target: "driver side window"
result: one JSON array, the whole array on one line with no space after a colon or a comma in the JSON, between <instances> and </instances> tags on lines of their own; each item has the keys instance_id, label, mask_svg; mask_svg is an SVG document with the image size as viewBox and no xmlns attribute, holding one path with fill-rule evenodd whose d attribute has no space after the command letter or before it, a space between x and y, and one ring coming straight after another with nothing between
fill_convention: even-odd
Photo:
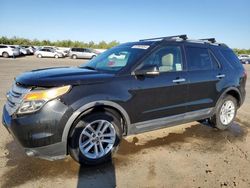
<instances>
[{"instance_id":1,"label":"driver side window","mask_svg":"<svg viewBox=\"0 0 250 188\"><path fill-rule=\"evenodd\" d=\"M163 47L154 52L144 61L143 66L152 65L156 65L159 69L160 72L183 71L182 57L181 52L181 48L178 46L165 46L167 47Z\"/></svg>"}]
</instances>

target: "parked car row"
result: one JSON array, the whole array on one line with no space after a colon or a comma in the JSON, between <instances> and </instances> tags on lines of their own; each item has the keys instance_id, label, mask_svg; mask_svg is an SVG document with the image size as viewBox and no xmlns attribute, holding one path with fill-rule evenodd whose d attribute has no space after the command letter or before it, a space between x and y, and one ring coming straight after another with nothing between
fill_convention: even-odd
<instances>
[{"instance_id":1,"label":"parked car row","mask_svg":"<svg viewBox=\"0 0 250 188\"><path fill-rule=\"evenodd\" d=\"M72 48L67 51L68 50L61 50L55 47L44 47L39 49L35 52L35 55L40 58L45 57L51 57L58 58L69 57L73 59L82 58L86 58L91 59L95 57L99 54L99 52L93 49L85 48Z\"/></svg>"},{"instance_id":2,"label":"parked car row","mask_svg":"<svg viewBox=\"0 0 250 188\"><path fill-rule=\"evenodd\" d=\"M242 64L250 64L250 55L246 54L240 54L238 57L240 60Z\"/></svg>"},{"instance_id":3,"label":"parked car row","mask_svg":"<svg viewBox=\"0 0 250 188\"><path fill-rule=\"evenodd\" d=\"M73 59L84 58L92 59L93 58L99 54L101 53L96 50L88 48L71 48L68 50L62 49L56 48L58 47L47 46L39 47L35 48L34 46L30 46L10 45L2 45L4 44L0 45L0 56L7 58L10 57L14 57L22 55L34 55L39 58L48 57L56 58L60 58L69 57Z\"/></svg>"}]
</instances>

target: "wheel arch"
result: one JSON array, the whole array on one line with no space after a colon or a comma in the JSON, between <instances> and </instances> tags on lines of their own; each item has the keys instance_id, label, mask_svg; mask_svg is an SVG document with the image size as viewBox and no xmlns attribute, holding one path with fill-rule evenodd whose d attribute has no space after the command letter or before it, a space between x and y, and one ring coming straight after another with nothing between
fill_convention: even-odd
<instances>
[{"instance_id":1,"label":"wheel arch","mask_svg":"<svg viewBox=\"0 0 250 188\"><path fill-rule=\"evenodd\" d=\"M217 100L217 105L218 103L221 99L227 95L230 95L234 97L237 101L237 105L240 106L242 103L242 97L238 88L234 87L230 87L225 90L223 92L220 96L218 102Z\"/></svg>"},{"instance_id":2,"label":"wheel arch","mask_svg":"<svg viewBox=\"0 0 250 188\"><path fill-rule=\"evenodd\" d=\"M62 142L65 143L65 147L67 148L68 135L69 135L71 128L77 120L78 120L85 115L92 112L94 111L92 110L107 109L113 110L121 116L123 123L123 134L126 135L127 133L127 128L130 123L130 119L125 109L118 104L114 102L110 101L106 101L102 100L104 101L96 101L86 104L78 109L71 115L66 124L63 131L62 138Z\"/></svg>"},{"instance_id":3,"label":"wheel arch","mask_svg":"<svg viewBox=\"0 0 250 188\"><path fill-rule=\"evenodd\" d=\"M2 54L3 55L5 53L7 53L9 57L9 53L7 51L3 51Z\"/></svg>"},{"instance_id":4,"label":"wheel arch","mask_svg":"<svg viewBox=\"0 0 250 188\"><path fill-rule=\"evenodd\" d=\"M77 54L73 53L73 55L72 53L70 57L73 58L73 56L76 56L76 59L78 57Z\"/></svg>"}]
</instances>

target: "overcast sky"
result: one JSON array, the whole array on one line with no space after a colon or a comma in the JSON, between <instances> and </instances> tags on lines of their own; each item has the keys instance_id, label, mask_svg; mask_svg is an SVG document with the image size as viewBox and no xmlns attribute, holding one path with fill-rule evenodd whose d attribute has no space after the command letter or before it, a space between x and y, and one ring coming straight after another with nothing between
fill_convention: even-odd
<instances>
[{"instance_id":1,"label":"overcast sky","mask_svg":"<svg viewBox=\"0 0 250 188\"><path fill-rule=\"evenodd\" d=\"M5 36L10 37L14 36L23 37L31 39L41 39L58 40L67 39L85 41L85 42L92 41L98 42L102 40L109 41L116 40L121 42L134 41L142 38L173 35L178 34L187 34L192 38L216 37L218 41L223 42L234 48L250 48L250 0L152 0L128 0L124 1L114 0L95 0L93 1L77 0L0 0L0 36Z\"/></svg>"}]
</instances>

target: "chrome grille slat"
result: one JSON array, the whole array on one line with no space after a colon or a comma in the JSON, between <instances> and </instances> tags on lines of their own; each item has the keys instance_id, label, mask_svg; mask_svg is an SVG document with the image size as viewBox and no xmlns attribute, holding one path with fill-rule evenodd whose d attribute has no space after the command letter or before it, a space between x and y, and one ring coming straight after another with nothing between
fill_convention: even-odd
<instances>
[{"instance_id":1,"label":"chrome grille slat","mask_svg":"<svg viewBox=\"0 0 250 188\"><path fill-rule=\"evenodd\" d=\"M7 94L7 102L5 106L7 111L9 114L10 115L14 114L21 104L24 96L26 94L32 89L30 88L26 88L19 86L15 83L12 87L10 91Z\"/></svg>"}]
</instances>

